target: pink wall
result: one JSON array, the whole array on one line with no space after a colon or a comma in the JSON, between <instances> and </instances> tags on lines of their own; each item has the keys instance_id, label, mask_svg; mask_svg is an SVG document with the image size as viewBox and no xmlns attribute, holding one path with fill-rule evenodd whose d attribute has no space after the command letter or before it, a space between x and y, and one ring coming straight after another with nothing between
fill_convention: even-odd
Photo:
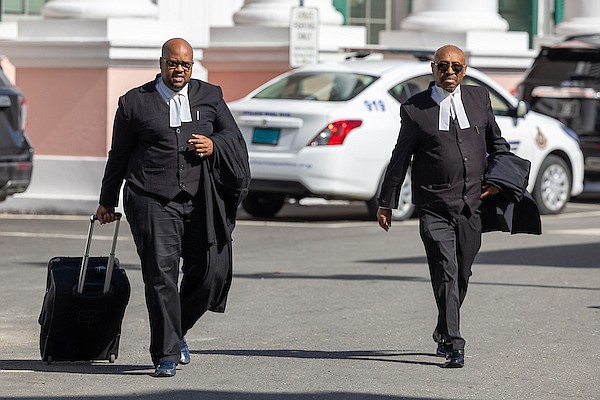
<instances>
[{"instance_id":1,"label":"pink wall","mask_svg":"<svg viewBox=\"0 0 600 400\"><path fill-rule=\"evenodd\" d=\"M98 68L18 68L16 75L17 83L23 92L28 102L28 136L33 144L36 155L100 156L104 147L106 126L106 101L107 95L106 70Z\"/></svg>"},{"instance_id":2,"label":"pink wall","mask_svg":"<svg viewBox=\"0 0 600 400\"><path fill-rule=\"evenodd\" d=\"M149 81L154 79L156 74L160 73L157 60L155 68L111 68L108 72L108 94L106 124L107 129L106 134L106 140L103 156L107 155L109 149L112 136L112 130L115 113L118 108L118 98L134 87L140 86Z\"/></svg>"},{"instance_id":3,"label":"pink wall","mask_svg":"<svg viewBox=\"0 0 600 400\"><path fill-rule=\"evenodd\" d=\"M116 69L90 68L18 68L16 74L17 84L23 92L28 102L28 125L27 134L33 144L36 155L76 156L86 156L105 157L110 145L113 120L119 97L130 89L154 78L159 68L120 68Z\"/></svg>"}]
</instances>

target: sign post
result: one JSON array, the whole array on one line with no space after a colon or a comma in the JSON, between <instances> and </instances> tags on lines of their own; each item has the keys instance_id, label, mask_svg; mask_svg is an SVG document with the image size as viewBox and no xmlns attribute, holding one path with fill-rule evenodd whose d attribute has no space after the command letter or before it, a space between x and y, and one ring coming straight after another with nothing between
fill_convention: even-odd
<instances>
[{"instance_id":1,"label":"sign post","mask_svg":"<svg viewBox=\"0 0 600 400\"><path fill-rule=\"evenodd\" d=\"M318 29L319 25L317 8L299 7L294 7L291 11L290 31L289 60L290 66L294 68L306 65L314 64L318 63Z\"/></svg>"}]
</instances>

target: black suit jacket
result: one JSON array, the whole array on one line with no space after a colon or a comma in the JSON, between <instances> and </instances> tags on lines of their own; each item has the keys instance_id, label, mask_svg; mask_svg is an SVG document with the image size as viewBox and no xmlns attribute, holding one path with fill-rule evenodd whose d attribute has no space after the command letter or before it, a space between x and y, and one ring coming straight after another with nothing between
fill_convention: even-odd
<instances>
[{"instance_id":1,"label":"black suit jacket","mask_svg":"<svg viewBox=\"0 0 600 400\"><path fill-rule=\"evenodd\" d=\"M123 179L146 192L170 201L181 191L185 191L194 196L198 191L202 166L210 160L197 157L192 146L187 143L193 132L211 137L215 132L226 132L238 140L243 140L239 128L224 101L220 87L193 78L188 84L188 96L191 110L192 122L185 122L179 127L169 127L169 107L155 87L156 81L152 81L131 90L120 97L114 123L112 144L105 170L99 203L105 206L116 206L120 189Z\"/></svg>"},{"instance_id":2,"label":"black suit jacket","mask_svg":"<svg viewBox=\"0 0 600 400\"><path fill-rule=\"evenodd\" d=\"M208 298L204 301L207 310L224 312L232 277L232 235L239 206L247 192L250 181L247 147L242 135L223 98L220 87L192 78L188 88L192 122L185 122L179 127L169 127L169 107L155 88L155 81L148 82L142 86L131 90L119 99L119 107L116 113L113 132L113 140L102 183L100 204L104 206L116 206L120 189L123 181L140 189L148 195L169 201L182 190L201 199L204 226L199 228L205 232L206 243L198 243L198 251L205 251L208 262L202 293ZM213 155L201 159L187 143L193 132L208 136L213 142Z\"/></svg>"},{"instance_id":3,"label":"black suit jacket","mask_svg":"<svg viewBox=\"0 0 600 400\"><path fill-rule=\"evenodd\" d=\"M494 117L488 92L485 88L476 86L461 86L462 100L471 128L462 129L456 124L451 124L450 131L439 131L438 126L439 105L431 97L432 83L428 89L412 97L400 107L401 127L398 139L385 174L379 198L379 206L393 208L397 207L400 189L412 158L412 200L416 207L431 209L450 216L459 215L466 205L474 213L481 203L480 199L483 176L487 166L487 156L510 151L510 146L503 138Z\"/></svg>"}]
</instances>

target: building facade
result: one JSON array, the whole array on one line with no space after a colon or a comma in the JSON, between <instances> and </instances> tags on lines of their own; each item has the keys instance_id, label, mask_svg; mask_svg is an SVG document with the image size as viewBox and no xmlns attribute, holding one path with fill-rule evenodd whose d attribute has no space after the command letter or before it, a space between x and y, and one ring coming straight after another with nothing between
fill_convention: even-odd
<instances>
[{"instance_id":1,"label":"building facade","mask_svg":"<svg viewBox=\"0 0 600 400\"><path fill-rule=\"evenodd\" d=\"M298 6L317 8L319 14L318 61L342 59L346 55L342 49L376 44L389 47L433 49L451 41L468 51L470 64L484 70L509 88L517 82L541 44L559 40L569 34L595 32L600 29L600 0L455 0L451 2L443 0L218 0L44 0L0 0L0 52L3 68L22 90L28 101L28 135L35 148L33 181L28 191L0 203L0 211L18 212L89 213L96 208L101 177L110 141L114 114L119 96L132 87L153 79L157 72L161 45L168 38L178 36L187 38L195 48L194 76L222 86L227 100L237 99L271 78L289 69L289 10Z\"/></svg>"}]
</instances>

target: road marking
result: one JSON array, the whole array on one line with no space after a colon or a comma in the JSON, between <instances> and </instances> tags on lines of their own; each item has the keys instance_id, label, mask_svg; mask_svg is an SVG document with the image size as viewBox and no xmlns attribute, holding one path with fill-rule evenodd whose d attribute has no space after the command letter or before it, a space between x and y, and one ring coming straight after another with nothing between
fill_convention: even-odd
<instances>
[{"instance_id":1,"label":"road marking","mask_svg":"<svg viewBox=\"0 0 600 400\"><path fill-rule=\"evenodd\" d=\"M269 221L247 220L237 220L236 225L248 226L277 227L311 228L312 229L318 228L323 229L340 229L352 227L362 227L369 226L378 227L377 221L346 222L324 223L317 221L303 221L299 222L281 221ZM393 223L393 227L406 226L413 226L418 225L418 220L410 220L406 221L397 221Z\"/></svg>"},{"instance_id":2,"label":"road marking","mask_svg":"<svg viewBox=\"0 0 600 400\"><path fill-rule=\"evenodd\" d=\"M0 214L0 219L30 220L71 220L69 221L78 220L84 220L89 221L91 216L73 215L49 215L27 214Z\"/></svg>"},{"instance_id":3,"label":"road marking","mask_svg":"<svg viewBox=\"0 0 600 400\"><path fill-rule=\"evenodd\" d=\"M63 234L43 233L35 232L37 233L29 232L0 232L0 237L11 237L34 238L64 239L75 240L87 240L87 235ZM98 236L94 235L93 238L95 240L99 240L112 241L113 236ZM128 241L132 239L126 237L119 237L119 241L123 240Z\"/></svg>"},{"instance_id":4,"label":"road marking","mask_svg":"<svg viewBox=\"0 0 600 400\"><path fill-rule=\"evenodd\" d=\"M24 369L12 370L0 369L0 373L33 373L37 371Z\"/></svg>"},{"instance_id":5,"label":"road marking","mask_svg":"<svg viewBox=\"0 0 600 400\"><path fill-rule=\"evenodd\" d=\"M551 230L547 232L543 233L554 234L574 235L595 236L600 236L600 229L598 228L587 228L585 229L573 229L555 230Z\"/></svg>"},{"instance_id":6,"label":"road marking","mask_svg":"<svg viewBox=\"0 0 600 400\"><path fill-rule=\"evenodd\" d=\"M556 215L547 215L542 217L547 218L554 218L558 219L575 218L584 218L595 217L600 216L600 211L584 211L582 212L564 213Z\"/></svg>"}]
</instances>

